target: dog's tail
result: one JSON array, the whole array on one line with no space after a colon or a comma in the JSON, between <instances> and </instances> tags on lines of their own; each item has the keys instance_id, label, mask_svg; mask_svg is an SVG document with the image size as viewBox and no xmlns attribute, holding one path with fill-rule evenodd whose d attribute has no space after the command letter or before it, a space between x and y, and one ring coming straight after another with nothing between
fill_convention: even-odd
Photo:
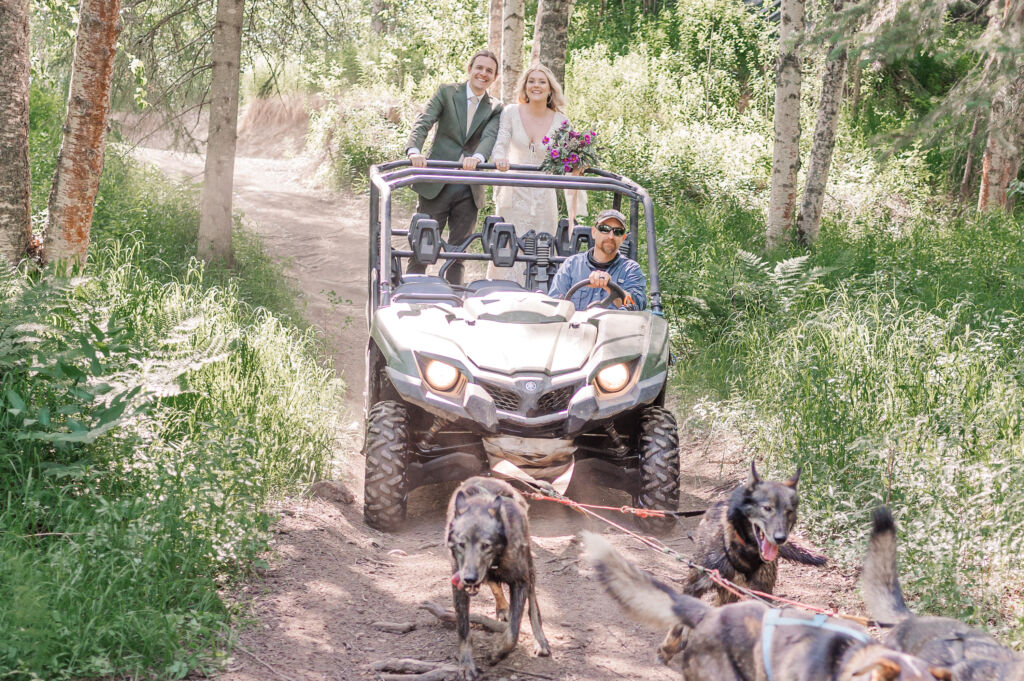
<instances>
[{"instance_id":1,"label":"dog's tail","mask_svg":"<svg viewBox=\"0 0 1024 681\"><path fill-rule=\"evenodd\" d=\"M586 560L596 569L598 578L610 595L636 620L660 630L673 627L678 624L691 628L696 627L711 608L700 600L678 593L646 572L636 567L613 549L609 543L597 534L582 532Z\"/></svg>"},{"instance_id":2,"label":"dog's tail","mask_svg":"<svg viewBox=\"0 0 1024 681\"><path fill-rule=\"evenodd\" d=\"M912 614L904 600L898 577L897 564L897 543L895 523L889 509L883 506L873 512L873 525L861 577L861 586L865 604L872 617L880 622L895 623Z\"/></svg>"},{"instance_id":3,"label":"dog's tail","mask_svg":"<svg viewBox=\"0 0 1024 681\"><path fill-rule=\"evenodd\" d=\"M828 558L822 554L813 551L793 541L789 541L779 547L779 556L784 559L801 564L815 566L820 566L824 565L828 562Z\"/></svg>"}]
</instances>

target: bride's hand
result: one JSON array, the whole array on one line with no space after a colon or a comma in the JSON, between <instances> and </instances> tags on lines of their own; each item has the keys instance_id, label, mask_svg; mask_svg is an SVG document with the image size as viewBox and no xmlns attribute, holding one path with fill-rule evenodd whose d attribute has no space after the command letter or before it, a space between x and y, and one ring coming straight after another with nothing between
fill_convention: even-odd
<instances>
[{"instance_id":1,"label":"bride's hand","mask_svg":"<svg viewBox=\"0 0 1024 681\"><path fill-rule=\"evenodd\" d=\"M500 171L504 172L508 170L510 166L508 159L496 159L495 162L496 168Z\"/></svg>"},{"instance_id":2,"label":"bride's hand","mask_svg":"<svg viewBox=\"0 0 1024 681\"><path fill-rule=\"evenodd\" d=\"M575 169L571 171L571 174L577 176L582 176L589 168L589 166L579 165Z\"/></svg>"}]
</instances>

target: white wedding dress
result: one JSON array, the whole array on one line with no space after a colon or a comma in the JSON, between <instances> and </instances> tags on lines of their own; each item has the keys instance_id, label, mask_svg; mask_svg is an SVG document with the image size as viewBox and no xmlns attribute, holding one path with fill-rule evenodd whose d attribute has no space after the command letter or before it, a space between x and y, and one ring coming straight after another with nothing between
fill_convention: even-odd
<instances>
[{"instance_id":1,"label":"white wedding dress","mask_svg":"<svg viewBox=\"0 0 1024 681\"><path fill-rule=\"evenodd\" d=\"M531 230L555 234L559 219L556 193L554 189L540 189L508 186L495 188L494 195L496 214L515 226L517 235L521 236ZM491 159L506 159L512 164L541 164L547 152L546 146L539 141L531 143L519 113L519 105L509 105L502 109L499 130ZM499 268L489 263L487 278L513 280L521 284L525 283L526 263L517 263L512 268ZM586 191L565 191L566 205L571 206L572 195L576 195L576 215L585 215L587 211ZM550 137L568 119L563 113L555 112L546 136Z\"/></svg>"}]
</instances>

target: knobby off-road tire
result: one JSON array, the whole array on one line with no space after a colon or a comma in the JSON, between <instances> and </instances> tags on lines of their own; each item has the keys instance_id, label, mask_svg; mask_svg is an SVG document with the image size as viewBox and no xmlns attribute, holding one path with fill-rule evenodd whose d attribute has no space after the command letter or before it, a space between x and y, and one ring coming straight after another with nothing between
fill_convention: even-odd
<instances>
[{"instance_id":1,"label":"knobby off-road tire","mask_svg":"<svg viewBox=\"0 0 1024 681\"><path fill-rule=\"evenodd\" d=\"M410 451L409 440L409 416L407 408L398 402L388 400L379 402L371 407L367 416L365 446L364 518L368 525L378 530L389 531L397 529L406 519L408 487L407 472Z\"/></svg>"},{"instance_id":2,"label":"knobby off-road tire","mask_svg":"<svg viewBox=\"0 0 1024 681\"><path fill-rule=\"evenodd\" d=\"M636 507L674 511L678 510L679 490L679 462L677 426L674 416L663 407L649 406L642 410L639 437L639 492L635 500ZM675 517L641 519L640 524L644 529L654 532L666 532L675 524Z\"/></svg>"}]
</instances>

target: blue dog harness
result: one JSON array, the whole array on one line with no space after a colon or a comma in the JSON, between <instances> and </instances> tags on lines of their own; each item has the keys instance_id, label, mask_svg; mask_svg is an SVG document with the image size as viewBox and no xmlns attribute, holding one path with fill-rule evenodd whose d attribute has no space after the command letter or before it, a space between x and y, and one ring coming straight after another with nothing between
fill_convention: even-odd
<instances>
[{"instance_id":1,"label":"blue dog harness","mask_svg":"<svg viewBox=\"0 0 1024 681\"><path fill-rule=\"evenodd\" d=\"M762 621L762 649L765 674L768 681L772 681L771 659L772 641L776 626L800 626L817 628L844 634L864 643L870 642L871 638L864 632L828 622L828 616L818 613L811 620L787 617L781 617L781 610L776 608L768 611Z\"/></svg>"}]
</instances>

